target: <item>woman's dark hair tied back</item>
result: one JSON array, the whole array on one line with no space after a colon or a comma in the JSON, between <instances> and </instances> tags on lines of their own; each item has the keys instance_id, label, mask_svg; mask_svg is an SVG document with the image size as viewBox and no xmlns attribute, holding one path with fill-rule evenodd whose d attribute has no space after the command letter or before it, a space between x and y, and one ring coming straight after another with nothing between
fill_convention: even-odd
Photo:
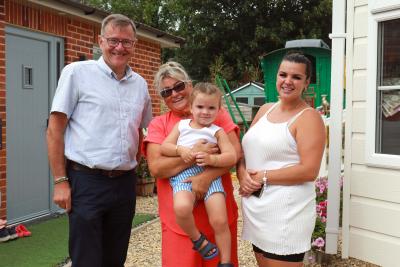
<instances>
[{"instance_id":1,"label":"woman's dark hair tied back","mask_svg":"<svg viewBox=\"0 0 400 267\"><path fill-rule=\"evenodd\" d=\"M312 69L312 65L311 61L301 52L299 51L288 51L290 52L286 53L281 62L285 61L297 63L306 65L306 78L309 79L311 78Z\"/></svg>"}]
</instances>

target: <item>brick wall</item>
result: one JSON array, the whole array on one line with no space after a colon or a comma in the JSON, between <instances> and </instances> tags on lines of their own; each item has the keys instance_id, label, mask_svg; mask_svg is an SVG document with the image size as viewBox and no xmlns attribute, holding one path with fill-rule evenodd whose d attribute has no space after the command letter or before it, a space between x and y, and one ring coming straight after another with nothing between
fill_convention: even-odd
<instances>
[{"instance_id":1,"label":"brick wall","mask_svg":"<svg viewBox=\"0 0 400 267\"><path fill-rule=\"evenodd\" d=\"M158 69L161 63L161 55L160 57L161 48L159 44L158 45L144 40L140 40L136 45L135 54L131 62L131 65L135 71L145 78L148 83L149 87L149 92L152 99L153 115L159 115L160 111L161 99L156 91L153 86L154 76L155 73Z\"/></svg>"},{"instance_id":2,"label":"brick wall","mask_svg":"<svg viewBox=\"0 0 400 267\"><path fill-rule=\"evenodd\" d=\"M82 57L89 59L93 59L93 45L97 43L99 32L100 34L100 24L81 18L72 16L67 14L63 15L54 10L21 0L0 0L0 117L3 122L2 138L3 136L2 150L0 150L0 187L1 197L0 218L6 217L6 172L5 125L6 115L5 111L6 107L5 95L6 91L5 84L5 35L4 31L5 23L28 29L58 36L64 38L65 56L65 63L67 64L78 60ZM157 93L152 85L153 81L153 75L160 65L161 61L160 57L161 49L160 44L155 43L145 40L139 38L135 48L135 54L130 63L131 67L138 73L145 78L149 86L149 92L152 98L154 115L160 114L160 110L161 100Z\"/></svg>"}]
</instances>

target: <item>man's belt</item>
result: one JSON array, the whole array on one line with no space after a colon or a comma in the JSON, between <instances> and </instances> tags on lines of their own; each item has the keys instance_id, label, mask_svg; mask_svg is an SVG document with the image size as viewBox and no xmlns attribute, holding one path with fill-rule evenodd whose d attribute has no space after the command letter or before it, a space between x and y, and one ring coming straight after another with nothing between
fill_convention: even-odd
<instances>
[{"instance_id":1,"label":"man's belt","mask_svg":"<svg viewBox=\"0 0 400 267\"><path fill-rule=\"evenodd\" d=\"M72 169L72 170L85 172L86 173L96 175L101 175L106 176L110 178L115 178L134 171L133 169L131 170L107 170L92 168L90 168L86 166L76 162L69 160L67 160L67 167Z\"/></svg>"}]
</instances>

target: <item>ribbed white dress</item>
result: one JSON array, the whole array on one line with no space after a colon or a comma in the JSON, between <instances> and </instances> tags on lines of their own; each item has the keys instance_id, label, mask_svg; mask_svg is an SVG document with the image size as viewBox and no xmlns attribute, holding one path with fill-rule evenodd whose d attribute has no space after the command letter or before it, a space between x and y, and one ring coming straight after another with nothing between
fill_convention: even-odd
<instances>
[{"instance_id":1,"label":"ribbed white dress","mask_svg":"<svg viewBox=\"0 0 400 267\"><path fill-rule=\"evenodd\" d=\"M261 198L254 197L242 198L242 207L244 223L242 234L242 238L249 241L260 249L273 254L284 255L302 253L310 249L311 237L314 228L316 215L315 204L315 191L313 181L300 184L287 186L275 185L268 185ZM267 111L260 119L244 136L242 142L246 163L246 168L254 170L273 170L295 165L300 161L295 140L289 130L289 126L302 114L304 110L300 112L287 122L281 123L272 123L268 121L267 116L276 106L279 102Z\"/></svg>"}]
</instances>

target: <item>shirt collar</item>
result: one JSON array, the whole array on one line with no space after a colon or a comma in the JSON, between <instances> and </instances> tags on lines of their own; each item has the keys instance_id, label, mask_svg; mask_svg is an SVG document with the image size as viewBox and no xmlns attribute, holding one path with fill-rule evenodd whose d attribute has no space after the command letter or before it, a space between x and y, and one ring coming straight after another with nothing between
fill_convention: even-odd
<instances>
[{"instance_id":1,"label":"shirt collar","mask_svg":"<svg viewBox=\"0 0 400 267\"><path fill-rule=\"evenodd\" d=\"M113 71L107 64L104 60L103 56L101 56L97 61L97 63L101 69L111 77L116 79L117 76L116 75ZM121 80L127 79L131 77L133 74L133 73L132 69L128 66L126 66L126 70L125 75Z\"/></svg>"}]
</instances>

